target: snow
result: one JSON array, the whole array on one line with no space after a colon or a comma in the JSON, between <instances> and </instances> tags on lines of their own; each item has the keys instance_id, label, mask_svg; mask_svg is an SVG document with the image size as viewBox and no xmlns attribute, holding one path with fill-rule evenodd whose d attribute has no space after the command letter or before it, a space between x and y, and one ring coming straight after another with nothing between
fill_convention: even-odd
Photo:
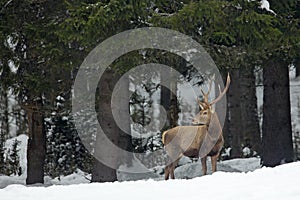
<instances>
[{"instance_id":1,"label":"snow","mask_svg":"<svg viewBox=\"0 0 300 200\"><path fill-rule=\"evenodd\" d=\"M234 159L223 161L222 160L221 164L225 164L233 168L242 172L246 172L253 171L260 168L260 159L255 157L250 158L244 159L245 158L238 159Z\"/></svg>"},{"instance_id":2,"label":"snow","mask_svg":"<svg viewBox=\"0 0 300 200\"><path fill-rule=\"evenodd\" d=\"M242 151L243 152L243 156L244 156L247 157L245 156L250 156L251 152L251 151L249 147L244 147Z\"/></svg>"},{"instance_id":3,"label":"snow","mask_svg":"<svg viewBox=\"0 0 300 200\"><path fill-rule=\"evenodd\" d=\"M124 199L143 198L143 200L151 199L155 198L160 199L187 199L192 198L221 200L234 199L250 200L255 199L273 200L282 199L295 200L300 198L300 192L299 188L300 180L300 162L296 162L279 166L275 168L262 168L253 172L241 173L217 172L213 174L188 180L180 179L165 181L145 180L124 182L81 184L64 186L62 185L56 185L48 187L28 187L20 185L12 185L0 190L1 199L8 200L32 200L45 199L50 200L63 199L67 200L70 199L75 200L100 198L113 200L116 199Z\"/></svg>"},{"instance_id":4,"label":"snow","mask_svg":"<svg viewBox=\"0 0 300 200\"><path fill-rule=\"evenodd\" d=\"M272 10L270 9L270 5L269 1L265 0L261 0L260 4L261 3L260 9L261 8L262 9L266 9L267 11L272 13L272 14L276 15L276 13Z\"/></svg>"},{"instance_id":5,"label":"snow","mask_svg":"<svg viewBox=\"0 0 300 200\"><path fill-rule=\"evenodd\" d=\"M12 145L16 138L20 143L20 149L19 153L20 161L20 165L22 169L22 176L0 176L0 188L4 188L14 184L25 185L27 164L26 159L26 155L27 141L28 137L25 135L21 135L14 138L7 140L6 145L7 150L12 148ZM244 172L253 171L260 168L260 158L249 158L247 159L236 159L218 162L218 171L231 172ZM196 162L187 157L183 157L180 161L178 166L175 171L175 176L180 179L188 179L197 177L202 176L201 168L201 164L200 159ZM44 186L59 185L69 185L74 184L89 183L91 179L91 175L84 172L78 169L75 173L65 176L61 176L58 178L53 179L47 175L44 179ZM127 174L121 171L117 173L119 181L141 180L142 179L146 180L150 179L159 180L164 180L163 172L164 166L158 166L151 169L153 171L145 174ZM211 174L211 167L210 160L208 157L207 167L208 165L208 173Z\"/></svg>"},{"instance_id":6,"label":"snow","mask_svg":"<svg viewBox=\"0 0 300 200\"><path fill-rule=\"evenodd\" d=\"M229 157L232 149L233 148L229 147L227 149L226 147L223 153L221 153L221 157Z\"/></svg>"},{"instance_id":7,"label":"snow","mask_svg":"<svg viewBox=\"0 0 300 200\"><path fill-rule=\"evenodd\" d=\"M12 60L11 59L8 63L8 65L12 73L16 74L18 70L18 68Z\"/></svg>"}]
</instances>

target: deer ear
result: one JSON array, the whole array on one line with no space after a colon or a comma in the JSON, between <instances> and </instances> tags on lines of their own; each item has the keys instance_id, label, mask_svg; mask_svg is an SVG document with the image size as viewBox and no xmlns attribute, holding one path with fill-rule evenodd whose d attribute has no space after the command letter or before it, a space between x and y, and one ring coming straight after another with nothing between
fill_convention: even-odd
<instances>
[{"instance_id":1,"label":"deer ear","mask_svg":"<svg viewBox=\"0 0 300 200\"><path fill-rule=\"evenodd\" d=\"M212 114L215 113L215 108L212 106L210 106L210 109Z\"/></svg>"},{"instance_id":2,"label":"deer ear","mask_svg":"<svg viewBox=\"0 0 300 200\"><path fill-rule=\"evenodd\" d=\"M202 111L204 109L204 105L203 104L198 97L197 100L198 104L200 107Z\"/></svg>"}]
</instances>

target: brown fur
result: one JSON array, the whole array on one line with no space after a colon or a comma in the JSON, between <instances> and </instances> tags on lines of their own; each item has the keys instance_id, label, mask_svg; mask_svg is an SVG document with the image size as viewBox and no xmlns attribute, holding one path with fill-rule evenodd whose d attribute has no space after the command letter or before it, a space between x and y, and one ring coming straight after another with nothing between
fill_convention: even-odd
<instances>
[{"instance_id":1,"label":"brown fur","mask_svg":"<svg viewBox=\"0 0 300 200\"><path fill-rule=\"evenodd\" d=\"M169 174L173 180L175 178L174 173L175 168L179 161L182 156L186 156L192 158L196 158L200 156L202 164L202 172L205 176L206 172L207 174L206 159L207 156L211 156L213 173L217 170L216 163L217 159L224 143L224 140L222 134L221 126L218 119L216 113L212 113L212 119L209 126L205 125L197 126L178 126L169 130L164 132L162 136L163 142L166 151L168 155L171 162L166 166L165 171L165 178L167 181ZM205 140L205 143L202 142ZM213 148L210 147L213 146Z\"/></svg>"},{"instance_id":2,"label":"brown fur","mask_svg":"<svg viewBox=\"0 0 300 200\"><path fill-rule=\"evenodd\" d=\"M222 93L220 88L220 93L218 97L212 101L208 103L208 99L211 88L211 80L210 83L208 93L204 93L202 89L201 91L205 100L202 103L198 98L198 103L202 110L193 118L192 123L197 126L178 126L164 132L162 136L162 141L165 146L165 149L169 157L169 162L165 168L165 179L168 180L170 175L173 180L175 178L174 173L175 168L179 160L183 156L187 156L192 158L199 157L201 158L202 168L202 172L204 176L207 172L207 166L206 164L207 156L211 157L212 168L212 172L215 172L217 169L216 163L221 150L224 143L224 139L222 133L222 128L219 121L218 117L216 113L212 112L211 106L219 101L226 93L229 87L230 83L230 77L228 73L226 85Z\"/></svg>"}]
</instances>

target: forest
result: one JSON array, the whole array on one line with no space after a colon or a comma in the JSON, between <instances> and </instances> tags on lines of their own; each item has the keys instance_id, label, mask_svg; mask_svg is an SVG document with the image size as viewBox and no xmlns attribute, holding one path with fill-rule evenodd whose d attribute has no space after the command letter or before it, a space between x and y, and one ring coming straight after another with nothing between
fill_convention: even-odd
<instances>
[{"instance_id":1,"label":"forest","mask_svg":"<svg viewBox=\"0 0 300 200\"><path fill-rule=\"evenodd\" d=\"M133 159L141 159L150 171L142 176L151 177L146 174L152 172L162 176L165 156L150 156L157 152L164 152L162 137L163 132L177 126L191 125L191 120L200 110L196 99L204 100L200 88L206 91L211 89L210 101L217 97L219 90L217 84L208 85L214 79L219 82L223 90L228 74L231 81L227 92L221 103L215 104L215 109L222 122L224 142L217 162L235 159L258 158L260 166L273 167L300 160L300 4L298 0L265 0L259 1L235 0L65 0L0 0L0 178L25 175L25 185L45 184L45 177L55 179L81 171L89 182L110 182L119 181L118 172L125 164L129 168ZM121 41L113 40L108 46L105 41L130 30L143 30L156 27L174 31L190 38L201 45L213 63L219 75L212 72L199 73L189 58L193 58L193 49L188 49L189 43L182 45L187 51L181 52L169 51L163 48L147 47L146 43L151 43L151 39L143 32L133 40ZM83 65L89 62L95 62L100 56L106 61L116 57L103 72L102 76L95 79L77 81ZM103 140L96 134L100 125L107 139L127 154L117 154L110 149L103 150ZM151 63L158 63L173 69L162 74L151 68ZM107 155L114 168L97 159L96 153ZM96 103L90 107L79 107L74 105L74 98L77 94L82 98L78 105L89 105L90 101ZM129 50L117 57L112 46ZM165 34L160 45L173 42L173 38ZM105 44L93 58L89 57L95 50L99 44ZM95 83L95 94L88 96L88 92ZM195 158L187 161L201 166ZM183 83L188 83L194 90L188 90ZM134 177L134 172L129 170L127 177ZM79 128L84 128L87 133L79 133ZM114 97L116 84L120 87ZM138 66L142 66L135 74L134 69ZM25 158L21 156L21 151L26 151ZM142 48L130 48L134 44ZM92 115L90 109L95 110L96 114ZM119 108L113 108L115 102ZM93 145L101 146L98 150ZM166 74L171 77L171 81L167 78Z\"/></svg>"}]
</instances>

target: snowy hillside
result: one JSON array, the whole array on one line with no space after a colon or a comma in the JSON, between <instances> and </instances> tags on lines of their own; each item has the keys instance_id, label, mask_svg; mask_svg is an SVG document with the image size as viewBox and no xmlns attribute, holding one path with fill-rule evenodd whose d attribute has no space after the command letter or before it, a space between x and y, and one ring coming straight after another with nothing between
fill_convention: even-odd
<instances>
[{"instance_id":1,"label":"snowy hillside","mask_svg":"<svg viewBox=\"0 0 300 200\"><path fill-rule=\"evenodd\" d=\"M299 188L300 182L300 162L282 165L275 168L265 168L259 169L253 172L243 173L215 172L214 174L187 180L153 181L155 180L108 183L102 183L84 184L64 186L36 187L28 187L20 185L12 185L0 190L0 197L4 200L38 200L42 199L53 200L62 199L66 200L99 199L129 199L142 198L143 200L152 199L187 199L191 198L202 199L211 199L218 200L237 199L250 200L254 199L275 200L296 200L300 199L300 192Z\"/></svg>"}]
</instances>

